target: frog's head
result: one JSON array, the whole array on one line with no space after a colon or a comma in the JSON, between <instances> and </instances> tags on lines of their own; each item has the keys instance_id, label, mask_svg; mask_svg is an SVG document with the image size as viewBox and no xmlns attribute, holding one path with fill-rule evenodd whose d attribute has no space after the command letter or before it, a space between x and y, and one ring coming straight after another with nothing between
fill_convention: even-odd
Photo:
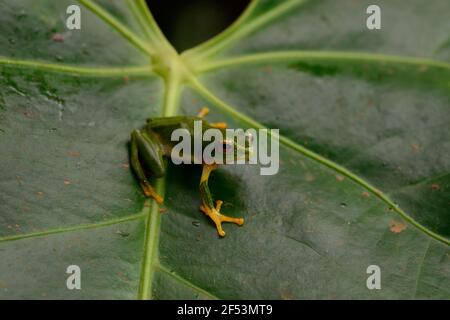
<instances>
[{"instance_id":1,"label":"frog's head","mask_svg":"<svg viewBox=\"0 0 450 320\"><path fill-rule=\"evenodd\" d=\"M226 165L230 159L234 159L234 164L238 160L243 160L248 161L252 155L253 147L252 149L253 143L253 137L251 133L244 133L243 131L238 133L231 139L226 139L222 140L221 145L221 151L223 155L223 160Z\"/></svg>"}]
</instances>

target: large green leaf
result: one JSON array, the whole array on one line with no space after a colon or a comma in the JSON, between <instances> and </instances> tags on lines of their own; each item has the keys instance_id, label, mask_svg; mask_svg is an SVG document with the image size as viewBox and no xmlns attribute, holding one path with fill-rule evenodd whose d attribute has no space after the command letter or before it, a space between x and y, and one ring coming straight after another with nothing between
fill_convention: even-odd
<instances>
[{"instance_id":1,"label":"large green leaf","mask_svg":"<svg viewBox=\"0 0 450 320\"><path fill-rule=\"evenodd\" d=\"M65 10L71 1L8 1L0 3L0 297L5 298L382 298L450 298L450 157L450 39L449 2L445 0L375 1L331 0L253 1L238 20L220 35L182 54L177 54L160 32L143 1L82 1L82 30L65 30ZM226 225L227 237L219 240L211 222L199 213L198 184L199 168L169 166L169 175L157 182L159 192L165 193L164 210L145 199L127 165L129 132L154 115L194 114L206 103L212 110L210 119L229 122L231 127L280 128L280 172L273 176L260 176L258 166L226 166L213 174L210 186L216 196L225 200L224 212L244 216L247 222L242 228ZM376 3L382 8L382 30L366 30L366 7ZM74 263L82 269L82 290L67 290L65 269ZM368 265L379 265L382 277L382 290L367 290Z\"/></svg>"}]
</instances>

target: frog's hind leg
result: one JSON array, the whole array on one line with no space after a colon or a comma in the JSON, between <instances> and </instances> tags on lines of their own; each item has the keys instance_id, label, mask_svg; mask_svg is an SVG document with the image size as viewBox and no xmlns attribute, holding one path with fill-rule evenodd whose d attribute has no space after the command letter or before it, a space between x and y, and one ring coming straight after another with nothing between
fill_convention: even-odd
<instances>
[{"instance_id":1,"label":"frog's hind leg","mask_svg":"<svg viewBox=\"0 0 450 320\"><path fill-rule=\"evenodd\" d=\"M148 181L139 159L139 153L138 140L140 137L140 133L138 130L134 130L131 135L131 153L130 160L132 168L139 180L144 193L148 197L152 197L159 204L163 203L163 198L159 195L158 195L154 189Z\"/></svg>"},{"instance_id":2,"label":"frog's hind leg","mask_svg":"<svg viewBox=\"0 0 450 320\"><path fill-rule=\"evenodd\" d=\"M210 190L209 191L208 182L209 176L212 171L217 168L217 165L206 165L206 163L203 167L202 177L200 183L200 191L202 199L202 203L200 207L200 210L212 219L216 226L217 231L220 236L225 236L225 233L222 228L222 222L226 222L233 223L240 225L244 224L244 218L236 218L223 215L220 212L221 207L223 202L221 200L217 200L215 206L214 206Z\"/></svg>"}]
</instances>

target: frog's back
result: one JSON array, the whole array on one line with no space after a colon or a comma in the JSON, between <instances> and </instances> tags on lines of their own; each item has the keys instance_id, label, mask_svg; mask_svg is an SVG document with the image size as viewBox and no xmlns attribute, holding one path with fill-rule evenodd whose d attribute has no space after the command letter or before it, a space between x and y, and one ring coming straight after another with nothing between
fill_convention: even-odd
<instances>
[{"instance_id":1,"label":"frog's back","mask_svg":"<svg viewBox=\"0 0 450 320\"><path fill-rule=\"evenodd\" d=\"M162 117L148 118L147 121L147 127L155 128L162 127L184 127L187 125L192 125L193 126L194 121L205 121L201 118L196 116L173 116L171 117Z\"/></svg>"},{"instance_id":2,"label":"frog's back","mask_svg":"<svg viewBox=\"0 0 450 320\"><path fill-rule=\"evenodd\" d=\"M172 117L165 117L151 118L147 119L147 123L144 127L144 130L149 131L156 133L161 140L165 143L169 143L172 133L177 129L184 129L188 130L192 135L194 131L194 125L195 121L201 121L204 130L205 126L209 127L209 124L203 119L199 117L193 116L174 116Z\"/></svg>"}]
</instances>

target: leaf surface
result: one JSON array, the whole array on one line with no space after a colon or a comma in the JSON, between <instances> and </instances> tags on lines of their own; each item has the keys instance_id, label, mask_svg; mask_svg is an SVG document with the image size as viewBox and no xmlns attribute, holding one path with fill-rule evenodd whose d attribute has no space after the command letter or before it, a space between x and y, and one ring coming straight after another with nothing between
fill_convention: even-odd
<instances>
[{"instance_id":1,"label":"leaf surface","mask_svg":"<svg viewBox=\"0 0 450 320\"><path fill-rule=\"evenodd\" d=\"M0 294L1 298L268 298L275 299L326 298L450 298L450 253L449 248L450 140L450 62L448 1L395 1L253 1L239 19L220 35L178 56L160 32L143 1L82 1L82 30L69 32L64 28L66 1L7 1L2 5L0 47ZM215 198L224 200L223 212L247 219L243 228L226 225L227 237L219 240L211 222L198 212L200 168L171 166L167 177L157 182L159 192L166 194L163 210L145 199L127 165L129 133L152 115L196 114L203 104L213 109L208 119L228 122L231 127L280 128L280 173L261 177L258 166L225 166L213 173L210 186ZM365 22L367 5L378 4L382 10L382 30L368 31ZM73 263L82 269L82 290L67 290L65 268ZM382 290L367 290L367 266L378 265L382 273ZM55 41L55 33L64 37L64 41Z\"/></svg>"}]
</instances>

